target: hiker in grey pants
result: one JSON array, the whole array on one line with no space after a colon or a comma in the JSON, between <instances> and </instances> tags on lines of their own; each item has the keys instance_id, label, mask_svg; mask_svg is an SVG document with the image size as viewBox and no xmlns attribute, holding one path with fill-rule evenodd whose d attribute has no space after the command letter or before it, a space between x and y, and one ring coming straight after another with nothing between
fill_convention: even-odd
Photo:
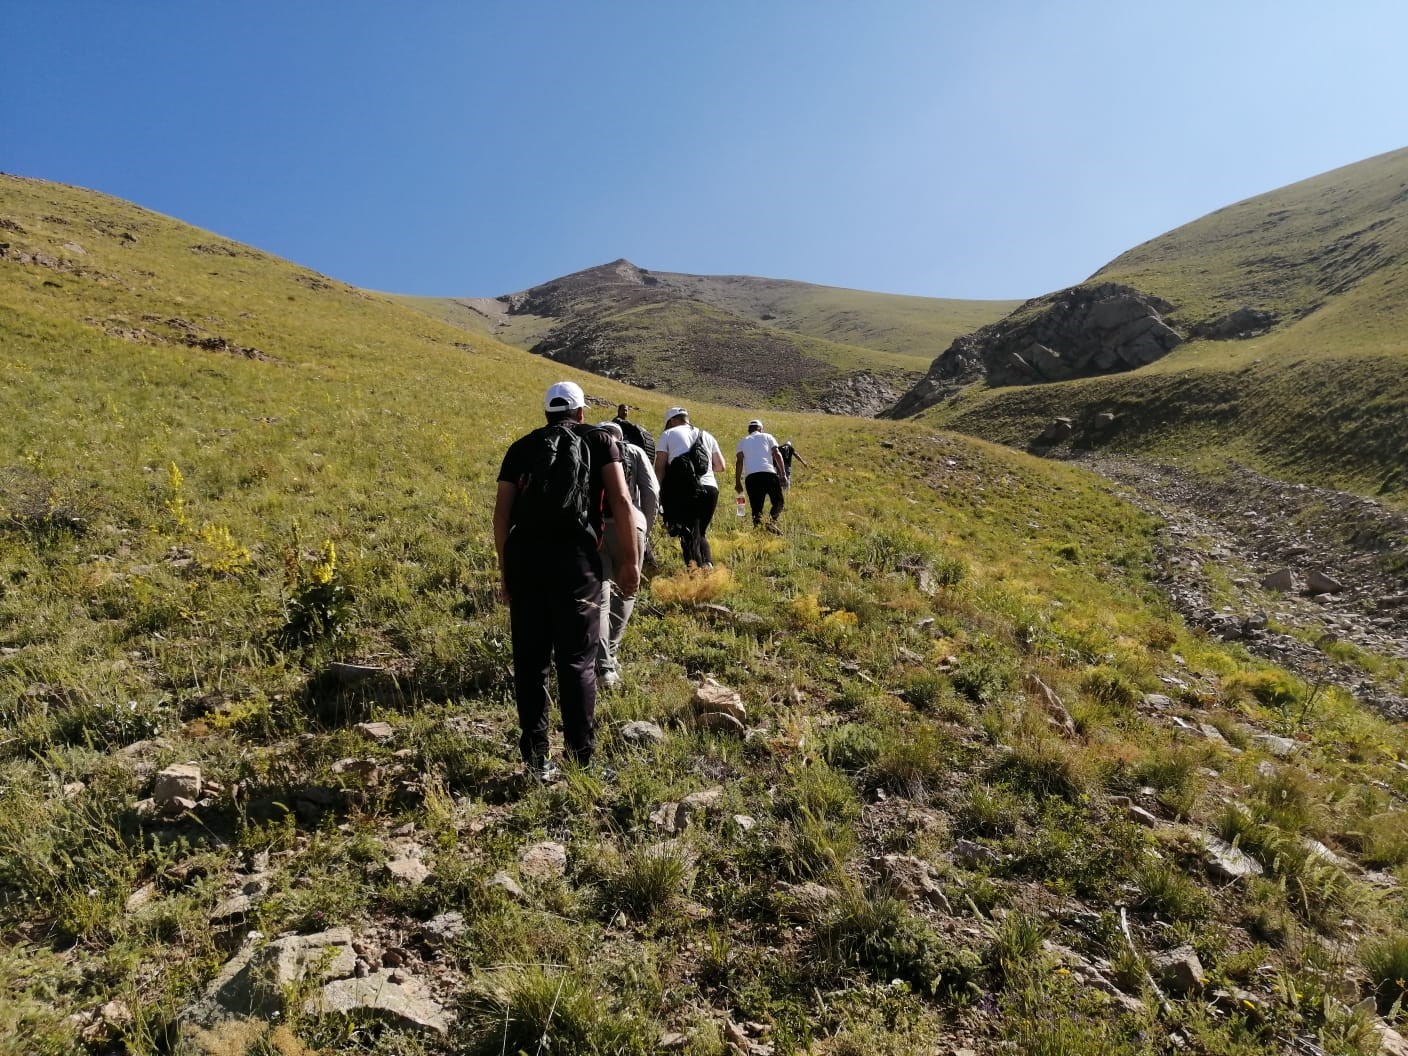
<instances>
[{"instance_id":1,"label":"hiker in grey pants","mask_svg":"<svg viewBox=\"0 0 1408 1056\"><path fill-rule=\"evenodd\" d=\"M600 647L596 663L598 682L603 688L620 684L618 652L635 605L635 593L627 594L616 584L615 570L618 565L620 544L616 536L613 518L608 510L601 554L603 570L600 606ZM638 554L644 554L650 526L659 508L659 486L648 456L642 448L625 440L620 426L613 421L599 426L618 441L622 454L622 464L627 483L627 492L632 504Z\"/></svg>"}]
</instances>

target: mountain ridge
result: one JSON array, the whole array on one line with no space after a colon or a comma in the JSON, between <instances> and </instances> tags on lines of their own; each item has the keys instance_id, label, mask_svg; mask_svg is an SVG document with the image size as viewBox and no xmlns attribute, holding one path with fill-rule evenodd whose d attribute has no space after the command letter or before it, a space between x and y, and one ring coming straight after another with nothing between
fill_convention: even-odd
<instances>
[{"instance_id":1,"label":"mountain ridge","mask_svg":"<svg viewBox=\"0 0 1408 1056\"><path fill-rule=\"evenodd\" d=\"M407 303L468 329L491 334L542 355L647 387L664 387L685 396L721 399L741 405L812 407L838 413L873 415L892 402L919 374L934 352L953 336L1000 314L1015 302L982 302L908 297L748 276L702 276L646 270L622 258L492 299L403 299Z\"/></svg>"},{"instance_id":2,"label":"mountain ridge","mask_svg":"<svg viewBox=\"0 0 1408 1056\"><path fill-rule=\"evenodd\" d=\"M1408 441L1408 213L1408 148L1361 161L1218 210L1122 254L1080 285L1030 300L1011 315L953 343L898 405L898 411L1014 445L1052 451L1105 447L1121 452L1213 459L1222 448L1281 475L1300 476L1404 499L1408 494L1395 471ZM1115 283L1160 306L1156 321L1177 333L1176 347L1135 370L1064 380L1035 379L1035 385L1014 388L1007 357L1044 348L1038 341L1013 349L1011 340L1056 318L1064 303ZM1071 418L1078 426L1068 444L1048 445L1038 438L1055 417ZM1098 334L1082 332L1055 353L1057 363L1075 347L1099 345ZM1232 436L1219 435L1209 417L1240 422ZM1095 427L1101 415L1113 415L1113 427Z\"/></svg>"}]
</instances>

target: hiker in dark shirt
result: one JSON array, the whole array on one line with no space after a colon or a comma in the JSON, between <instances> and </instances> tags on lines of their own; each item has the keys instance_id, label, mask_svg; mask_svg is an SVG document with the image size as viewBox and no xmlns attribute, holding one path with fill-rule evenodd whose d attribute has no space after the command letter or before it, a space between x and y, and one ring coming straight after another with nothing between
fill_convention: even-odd
<instances>
[{"instance_id":1,"label":"hiker in dark shirt","mask_svg":"<svg viewBox=\"0 0 1408 1056\"><path fill-rule=\"evenodd\" d=\"M556 663L567 758L583 766L590 762L593 750L596 694L596 660L600 642L599 602L602 582L601 545L604 510L611 509L621 556L615 573L616 584L633 596L639 585L639 556L620 450L614 436L583 423L585 400L581 388L569 381L548 388L544 401L547 424L510 445L499 472L493 522L502 593L510 608L515 696L521 730L519 750L532 775L548 781L558 772L549 757L549 670ZM558 503L551 513L544 513L560 495L540 501L545 479L558 480L557 465L567 464L582 486L573 489L575 504ZM574 512L563 514L563 505L573 505ZM570 430L572 438L554 430Z\"/></svg>"},{"instance_id":2,"label":"hiker in dark shirt","mask_svg":"<svg viewBox=\"0 0 1408 1056\"><path fill-rule=\"evenodd\" d=\"M790 439L778 447L778 451L783 460L785 471L781 485L785 489L790 488L792 476L792 463L794 459L805 467L811 468L805 459L797 452Z\"/></svg>"},{"instance_id":3,"label":"hiker in dark shirt","mask_svg":"<svg viewBox=\"0 0 1408 1056\"><path fill-rule=\"evenodd\" d=\"M629 407L625 403L618 405L616 417L612 420L622 429L624 439L628 442L632 443L644 450L649 460L653 464L656 452L656 445L655 440L650 431L643 426L629 419Z\"/></svg>"}]
</instances>

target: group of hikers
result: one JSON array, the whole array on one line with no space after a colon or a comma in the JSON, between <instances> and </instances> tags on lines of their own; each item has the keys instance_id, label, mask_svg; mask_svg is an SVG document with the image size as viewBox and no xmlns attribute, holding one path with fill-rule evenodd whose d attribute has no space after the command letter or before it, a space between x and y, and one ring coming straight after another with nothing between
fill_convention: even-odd
<instances>
[{"instance_id":1,"label":"group of hikers","mask_svg":"<svg viewBox=\"0 0 1408 1056\"><path fill-rule=\"evenodd\" d=\"M492 527L500 572L500 595L509 605L515 694L520 727L519 750L530 775L547 782L559 772L549 753L549 673L556 668L567 759L588 766L593 754L597 688L620 683L618 652L635 604L642 570L655 567L650 534L657 517L679 541L685 566L711 570L713 561L707 534L719 501L718 475L728 468L715 436L692 424L686 407L669 408L658 442L619 405L614 420L588 425L584 391L574 382L555 382L543 397L546 424L515 441L504 456L498 479ZM794 461L807 465L790 441L781 444L754 418L735 449L735 489L740 502L746 493L754 527L761 527L766 504L768 530L777 532Z\"/></svg>"}]
</instances>

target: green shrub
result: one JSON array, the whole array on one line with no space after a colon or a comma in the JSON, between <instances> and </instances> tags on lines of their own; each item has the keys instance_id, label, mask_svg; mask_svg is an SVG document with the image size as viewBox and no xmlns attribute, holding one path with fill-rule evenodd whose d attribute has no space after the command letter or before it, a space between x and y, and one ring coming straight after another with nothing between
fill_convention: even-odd
<instances>
[{"instance_id":1,"label":"green shrub","mask_svg":"<svg viewBox=\"0 0 1408 1056\"><path fill-rule=\"evenodd\" d=\"M1289 832L1302 832L1313 828L1321 810L1319 805L1322 797L1315 783L1297 767L1277 767L1274 774L1259 779L1254 786L1258 819L1272 823Z\"/></svg>"},{"instance_id":2,"label":"green shrub","mask_svg":"<svg viewBox=\"0 0 1408 1056\"><path fill-rule=\"evenodd\" d=\"M976 976L980 961L975 953L949 946L927 923L910 912L903 902L884 894L871 897L857 891L844 895L818 931L818 942L827 960L838 968L861 968L881 983L900 978L924 993L964 990Z\"/></svg>"},{"instance_id":3,"label":"green shrub","mask_svg":"<svg viewBox=\"0 0 1408 1056\"><path fill-rule=\"evenodd\" d=\"M1003 692L1015 683L1015 672L1011 665L1002 659L983 652L971 652L962 656L957 667L950 675L954 688L977 704L994 704Z\"/></svg>"},{"instance_id":4,"label":"green shrub","mask_svg":"<svg viewBox=\"0 0 1408 1056\"><path fill-rule=\"evenodd\" d=\"M998 762L993 772L994 778L1009 784L1016 790L1029 792L1039 798L1054 796L1075 803L1085 798L1093 777L1085 760L1075 749L1052 738L1038 735L1022 737L1009 753Z\"/></svg>"},{"instance_id":5,"label":"green shrub","mask_svg":"<svg viewBox=\"0 0 1408 1056\"><path fill-rule=\"evenodd\" d=\"M1039 970L1043 957L1043 945L1048 929L1040 919L1026 913L1013 910L997 925L987 955L988 966L1001 978L1007 980L1018 978L1029 970Z\"/></svg>"},{"instance_id":6,"label":"green shrub","mask_svg":"<svg viewBox=\"0 0 1408 1056\"><path fill-rule=\"evenodd\" d=\"M643 1056L654 1051L655 1036L649 1027L634 1017L612 1011L608 1003L575 972L534 966L501 972L480 980L465 997L464 1012L470 1036L470 1052L475 1056L499 1056L504 1052L582 1054L586 1056Z\"/></svg>"},{"instance_id":7,"label":"green shrub","mask_svg":"<svg viewBox=\"0 0 1408 1056\"><path fill-rule=\"evenodd\" d=\"M935 787L952 766L956 746L951 739L929 724L917 724L906 729L887 731L881 743L881 750L872 767L875 783L897 794L913 798L922 797Z\"/></svg>"},{"instance_id":8,"label":"green shrub","mask_svg":"<svg viewBox=\"0 0 1408 1056\"><path fill-rule=\"evenodd\" d=\"M1222 683L1223 692L1230 700L1254 700L1264 706L1287 712L1301 700L1301 693L1291 676L1281 671L1264 671L1253 673L1238 673L1225 678Z\"/></svg>"},{"instance_id":9,"label":"green shrub","mask_svg":"<svg viewBox=\"0 0 1408 1056\"><path fill-rule=\"evenodd\" d=\"M1366 864L1379 868L1392 868L1408 863L1408 814L1399 810L1370 817L1365 824L1362 840L1363 857Z\"/></svg>"},{"instance_id":10,"label":"green shrub","mask_svg":"<svg viewBox=\"0 0 1408 1056\"><path fill-rule=\"evenodd\" d=\"M988 836L999 836L1014 832L1022 817L1023 802L1008 786L999 784L991 786L975 781L969 786L966 798L957 815L955 822L958 831L967 835Z\"/></svg>"},{"instance_id":11,"label":"green shrub","mask_svg":"<svg viewBox=\"0 0 1408 1056\"><path fill-rule=\"evenodd\" d=\"M1401 1009L1408 1005L1408 932L1399 931L1367 944L1360 952L1360 961L1369 976L1374 992L1375 1003L1381 1015L1388 1015L1396 1006Z\"/></svg>"},{"instance_id":12,"label":"green shrub","mask_svg":"<svg viewBox=\"0 0 1408 1056\"><path fill-rule=\"evenodd\" d=\"M1139 892L1138 906L1142 909L1158 913L1173 921L1196 922L1204 919L1212 912L1212 899L1199 886L1169 862L1152 860L1143 865L1135 872L1135 883Z\"/></svg>"},{"instance_id":13,"label":"green shrub","mask_svg":"<svg viewBox=\"0 0 1408 1056\"><path fill-rule=\"evenodd\" d=\"M1130 877L1145 856L1145 831L1130 823L1117 820L1099 822L1092 820L1084 809L1056 798L1043 802L1040 816L1019 834L1003 840L1003 847L1012 856L1002 869L1005 873L1029 877L1060 893L1096 899L1109 897L1116 887Z\"/></svg>"},{"instance_id":14,"label":"green shrub","mask_svg":"<svg viewBox=\"0 0 1408 1056\"><path fill-rule=\"evenodd\" d=\"M899 696L920 711L931 710L940 702L948 685L947 679L938 673L922 669L908 671L901 679Z\"/></svg>"},{"instance_id":15,"label":"green shrub","mask_svg":"<svg viewBox=\"0 0 1408 1056\"><path fill-rule=\"evenodd\" d=\"M822 756L829 765L848 773L859 773L872 765L881 754L882 743L880 735L871 727L853 723L847 723L831 728L825 733L822 743Z\"/></svg>"},{"instance_id":16,"label":"green shrub","mask_svg":"<svg viewBox=\"0 0 1408 1056\"><path fill-rule=\"evenodd\" d=\"M1134 768L1133 777L1138 786L1153 786L1160 802L1183 817L1190 817L1201 793L1203 782L1199 770L1204 763L1204 753L1184 748L1156 751L1144 757Z\"/></svg>"},{"instance_id":17,"label":"green shrub","mask_svg":"<svg viewBox=\"0 0 1408 1056\"><path fill-rule=\"evenodd\" d=\"M779 873L791 879L800 880L815 880L830 876L841 869L854 851L857 841L854 825L849 822L822 818L803 812L781 835L775 848Z\"/></svg>"},{"instance_id":18,"label":"green shrub","mask_svg":"<svg viewBox=\"0 0 1408 1056\"><path fill-rule=\"evenodd\" d=\"M859 816L860 804L856 790L846 775L824 763L815 763L811 765L792 765L787 768L779 794L778 812L784 817L794 820L807 816L834 820L849 820Z\"/></svg>"},{"instance_id":19,"label":"green shrub","mask_svg":"<svg viewBox=\"0 0 1408 1056\"><path fill-rule=\"evenodd\" d=\"M602 871L598 889L599 904L605 915L610 916L619 912L636 921L645 921L665 913L675 906L689 884L690 872L688 863L672 849L640 844L609 861Z\"/></svg>"},{"instance_id":20,"label":"green shrub","mask_svg":"<svg viewBox=\"0 0 1408 1056\"><path fill-rule=\"evenodd\" d=\"M1138 704L1142 698L1140 691L1130 679L1117 669L1107 666L1097 666L1087 671L1082 678L1079 688L1086 696L1105 707L1117 710L1128 710Z\"/></svg>"}]
</instances>

